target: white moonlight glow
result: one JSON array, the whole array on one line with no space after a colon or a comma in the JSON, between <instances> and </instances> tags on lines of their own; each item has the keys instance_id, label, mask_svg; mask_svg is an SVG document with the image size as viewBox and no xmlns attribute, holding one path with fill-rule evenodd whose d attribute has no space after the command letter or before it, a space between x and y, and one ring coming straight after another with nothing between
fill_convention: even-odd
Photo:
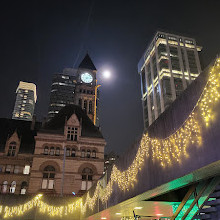
<instances>
[{"instance_id":1,"label":"white moonlight glow","mask_svg":"<svg viewBox=\"0 0 220 220\"><path fill-rule=\"evenodd\" d=\"M103 72L103 76L106 78L110 78L111 74L110 71L107 70Z\"/></svg>"}]
</instances>

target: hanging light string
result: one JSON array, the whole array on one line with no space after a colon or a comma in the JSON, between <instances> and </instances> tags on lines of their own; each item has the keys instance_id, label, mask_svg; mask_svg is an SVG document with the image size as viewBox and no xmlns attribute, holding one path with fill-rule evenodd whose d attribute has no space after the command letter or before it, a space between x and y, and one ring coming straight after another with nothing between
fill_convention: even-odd
<instances>
[{"instance_id":1,"label":"hanging light string","mask_svg":"<svg viewBox=\"0 0 220 220\"><path fill-rule=\"evenodd\" d=\"M93 210L98 198L104 203L107 202L111 195L113 190L113 183L117 184L122 191L127 191L134 186L135 182L137 182L137 175L143 166L145 161L145 158L151 156L152 160L159 161L160 165L164 167L172 165L172 162L176 162L180 163L183 157L190 157L186 150L190 145L199 146L202 144L202 132L201 128L204 121L205 127L208 127L215 117L214 107L220 98L220 59L218 58L211 70L205 87L192 111L184 122L181 127L168 137L164 139L152 138L149 137L148 133L144 134L142 138L136 155L131 165L124 171L120 171L114 164L113 166L108 184L105 188L101 186L101 180L98 181L97 185L92 197L91 198L88 191L86 197L84 204L82 206L82 213L85 213L87 206Z\"/></svg>"},{"instance_id":2,"label":"hanging light string","mask_svg":"<svg viewBox=\"0 0 220 220\"><path fill-rule=\"evenodd\" d=\"M73 214L79 207L83 215L88 207L93 210L99 198L102 203L106 203L110 197L113 191L113 184L117 184L120 190L124 191L128 191L134 186L137 181L138 172L143 168L146 158L151 157L153 161L158 161L162 167L171 166L174 161L180 163L182 158L186 158L190 156L187 151L189 146L200 146L202 143L202 132L201 127L207 128L216 117L215 108L215 104L220 100L220 59L218 58L210 72L209 77L202 93L196 104L186 120L180 127L180 128L168 137L164 139L154 138L149 137L148 133L144 134L141 140L139 148L131 165L124 171L120 171L114 164L111 172L109 180L105 188L102 185L102 180L98 181L92 197L88 191L84 203L83 203L82 198L72 203L62 206L53 206L46 203L41 200L41 194L24 204L12 207L4 206L6 207L0 206L0 214L3 213L3 217L6 218L16 216L20 216L34 207L38 208L40 212L48 215L52 217L54 216L58 216L62 217L64 215Z\"/></svg>"},{"instance_id":3,"label":"hanging light string","mask_svg":"<svg viewBox=\"0 0 220 220\"><path fill-rule=\"evenodd\" d=\"M51 217L57 216L61 217L64 215L73 214L78 208L80 212L80 209L82 204L82 200L81 198L74 202L64 206L53 206L46 203L41 200L42 196L42 194L39 194L36 196L31 200L21 205L15 206L10 207L6 206L3 208L3 206L0 206L0 214L4 213L3 214L3 218L6 218L20 216L24 215L24 214L34 208L38 208L40 213L42 213L46 214Z\"/></svg>"}]
</instances>

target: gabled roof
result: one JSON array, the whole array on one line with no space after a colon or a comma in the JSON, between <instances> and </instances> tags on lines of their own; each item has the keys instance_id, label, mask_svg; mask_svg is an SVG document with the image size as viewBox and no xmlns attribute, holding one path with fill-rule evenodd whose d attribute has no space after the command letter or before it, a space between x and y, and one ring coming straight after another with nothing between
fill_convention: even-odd
<instances>
[{"instance_id":1,"label":"gabled roof","mask_svg":"<svg viewBox=\"0 0 220 220\"><path fill-rule=\"evenodd\" d=\"M90 57L88 53L86 55L79 65L78 69L79 68L86 69L94 70L97 70Z\"/></svg>"},{"instance_id":2,"label":"gabled roof","mask_svg":"<svg viewBox=\"0 0 220 220\"><path fill-rule=\"evenodd\" d=\"M67 105L59 111L60 112L53 117L49 122L47 122L41 131L41 132L48 133L54 133L63 134L64 130L65 122L74 114L76 114L77 117L82 126L81 135L81 136L85 137L104 138L99 130L93 123L82 108L76 105Z\"/></svg>"},{"instance_id":3,"label":"gabled roof","mask_svg":"<svg viewBox=\"0 0 220 220\"><path fill-rule=\"evenodd\" d=\"M37 132L41 126L41 123L36 121L34 130L31 130L31 121L17 120L14 119L0 118L0 152L4 152L7 139L16 131L21 141L19 152L20 153L28 153L32 154L34 153L35 141L34 136L36 136Z\"/></svg>"}]
</instances>

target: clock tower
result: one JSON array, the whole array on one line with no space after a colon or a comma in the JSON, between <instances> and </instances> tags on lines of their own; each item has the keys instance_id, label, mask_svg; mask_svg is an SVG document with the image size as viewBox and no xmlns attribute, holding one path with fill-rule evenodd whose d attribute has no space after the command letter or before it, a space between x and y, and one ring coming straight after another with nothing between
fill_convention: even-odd
<instances>
[{"instance_id":1,"label":"clock tower","mask_svg":"<svg viewBox=\"0 0 220 220\"><path fill-rule=\"evenodd\" d=\"M90 57L87 52L87 54L86 55L80 64L77 71L77 79L75 103L80 106L86 112L89 117L94 123L96 125L97 125L96 121L97 117L96 118L97 104L97 83L96 76L97 70Z\"/></svg>"}]
</instances>

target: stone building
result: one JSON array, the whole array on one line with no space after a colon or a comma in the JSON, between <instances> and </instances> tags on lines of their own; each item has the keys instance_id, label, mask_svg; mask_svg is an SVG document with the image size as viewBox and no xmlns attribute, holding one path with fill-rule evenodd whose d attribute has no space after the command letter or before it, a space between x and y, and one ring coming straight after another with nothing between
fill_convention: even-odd
<instances>
[{"instance_id":1,"label":"stone building","mask_svg":"<svg viewBox=\"0 0 220 220\"><path fill-rule=\"evenodd\" d=\"M40 123L33 123L25 121L20 121L8 119L0 119L1 124L0 135L5 137L1 139L0 178L1 192L5 193L26 194L35 194L41 192L45 194L58 195L70 195L75 194L79 196L86 190L90 188L95 181L98 180L103 173L104 167L104 148L106 143L102 135L99 130L88 117L85 111L78 106L74 105L67 105L51 120L40 128Z\"/></svg>"},{"instance_id":2,"label":"stone building","mask_svg":"<svg viewBox=\"0 0 220 220\"><path fill-rule=\"evenodd\" d=\"M30 172L33 159L34 147L34 137L37 131L41 125L41 123L38 123L27 121L10 119L0 118L0 185L1 193L6 193L25 194L28 188L28 184L30 179Z\"/></svg>"}]
</instances>

